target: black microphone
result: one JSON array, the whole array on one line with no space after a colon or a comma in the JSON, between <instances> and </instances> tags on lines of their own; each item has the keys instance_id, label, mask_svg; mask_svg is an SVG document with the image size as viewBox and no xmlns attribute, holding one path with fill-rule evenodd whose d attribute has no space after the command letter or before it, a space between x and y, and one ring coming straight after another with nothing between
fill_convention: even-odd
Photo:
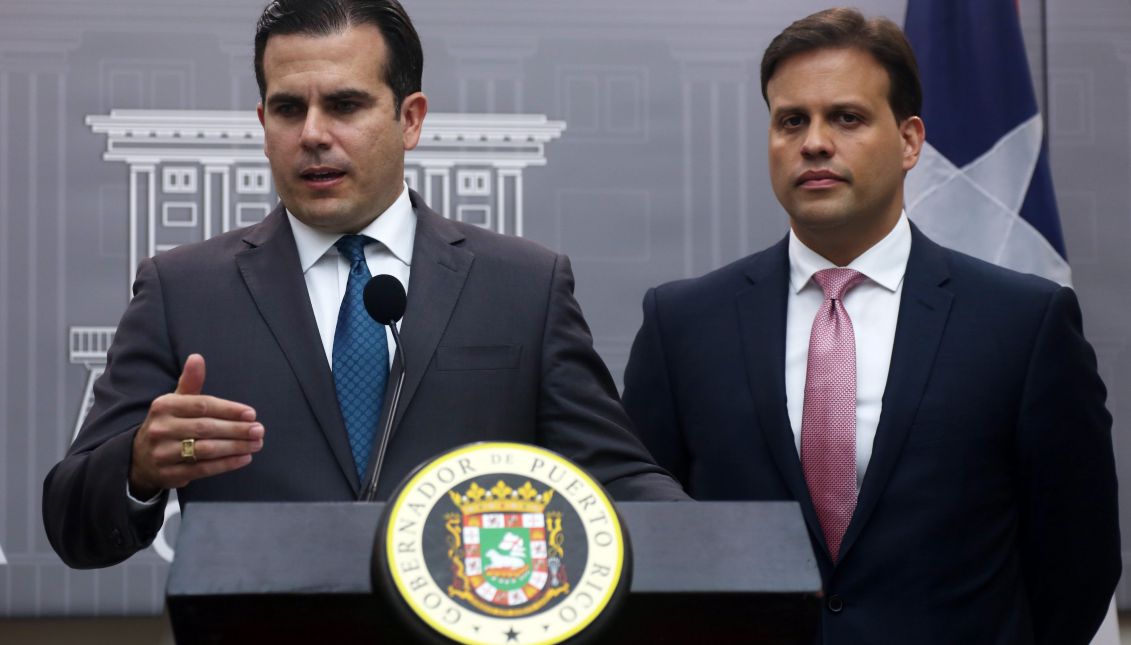
<instances>
[{"instance_id":1,"label":"black microphone","mask_svg":"<svg viewBox=\"0 0 1131 645\"><path fill-rule=\"evenodd\" d=\"M364 288L363 298L365 307L370 316L379 323L387 326L400 320L404 313L407 301L405 289L394 276L383 274L371 278Z\"/></svg>"},{"instance_id":2,"label":"black microphone","mask_svg":"<svg viewBox=\"0 0 1131 645\"><path fill-rule=\"evenodd\" d=\"M395 277L385 274L372 277L364 288L363 299L366 310L375 321L390 328L401 357L401 369L381 434L376 458L370 478L362 491L361 500L373 501L376 495L378 483L400 396L404 382L406 358L396 324L403 316L406 308L407 296L404 287Z\"/></svg>"}]
</instances>

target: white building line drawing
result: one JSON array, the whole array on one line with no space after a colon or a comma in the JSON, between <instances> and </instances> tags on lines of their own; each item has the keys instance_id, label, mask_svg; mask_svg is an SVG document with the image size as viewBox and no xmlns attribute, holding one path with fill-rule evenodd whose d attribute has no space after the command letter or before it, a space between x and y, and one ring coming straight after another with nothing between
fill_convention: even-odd
<instances>
[{"instance_id":1,"label":"white building line drawing","mask_svg":"<svg viewBox=\"0 0 1131 645\"><path fill-rule=\"evenodd\" d=\"M139 260L176 247L261 221L277 203L267 160L263 153L263 131L254 111L150 110L112 110L107 115L88 115L84 121L94 133L108 136L103 160L127 163L129 182L128 267L123 271L124 287L129 292ZM426 202L443 215L502 233L524 235L523 172L526 167L546 165L546 144L561 137L567 123L536 114L482 114L432 113L426 118L418 147L405 155L405 182L423 194ZM107 351L115 333L114 327L77 326L69 328L70 363L85 365L87 377L74 428L76 435L93 403L93 383L105 368Z\"/></svg>"},{"instance_id":2,"label":"white building line drawing","mask_svg":"<svg viewBox=\"0 0 1131 645\"><path fill-rule=\"evenodd\" d=\"M113 339L115 327L93 327L75 326L70 328L69 337L69 354L71 364L83 364L87 371L87 377L72 436L73 441L93 403L93 383L105 370L106 354Z\"/></svg>"}]
</instances>

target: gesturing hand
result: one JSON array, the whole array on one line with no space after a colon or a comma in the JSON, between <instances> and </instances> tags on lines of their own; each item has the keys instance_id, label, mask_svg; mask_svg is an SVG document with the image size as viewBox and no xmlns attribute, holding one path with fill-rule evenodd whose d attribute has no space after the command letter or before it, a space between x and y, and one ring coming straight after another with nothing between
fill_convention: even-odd
<instances>
[{"instance_id":1,"label":"gesturing hand","mask_svg":"<svg viewBox=\"0 0 1131 645\"><path fill-rule=\"evenodd\" d=\"M192 354L187 359L175 391L159 397L152 402L148 414L134 438L129 479L130 493L139 500L149 499L164 489L179 488L196 479L215 475L246 466L263 446L264 426L256 421L256 411L245 404L201 394L205 378L205 360L200 354ZM191 457L182 456L187 452Z\"/></svg>"}]
</instances>

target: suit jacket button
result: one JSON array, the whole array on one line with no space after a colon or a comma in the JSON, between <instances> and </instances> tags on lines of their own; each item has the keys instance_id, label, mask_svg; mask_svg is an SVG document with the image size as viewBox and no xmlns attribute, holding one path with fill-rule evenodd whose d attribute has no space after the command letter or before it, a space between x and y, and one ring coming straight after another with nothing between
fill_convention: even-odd
<instances>
[{"instance_id":1,"label":"suit jacket button","mask_svg":"<svg viewBox=\"0 0 1131 645\"><path fill-rule=\"evenodd\" d=\"M844 609L844 604L840 596L834 594L827 598L826 605L829 611L835 614L840 612Z\"/></svg>"}]
</instances>

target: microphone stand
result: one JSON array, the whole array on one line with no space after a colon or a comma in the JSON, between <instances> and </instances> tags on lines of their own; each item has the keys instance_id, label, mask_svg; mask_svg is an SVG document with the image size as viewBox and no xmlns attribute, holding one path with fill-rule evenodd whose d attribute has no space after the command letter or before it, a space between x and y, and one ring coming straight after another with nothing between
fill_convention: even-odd
<instances>
[{"instance_id":1,"label":"microphone stand","mask_svg":"<svg viewBox=\"0 0 1131 645\"><path fill-rule=\"evenodd\" d=\"M396 321L391 321L388 325L392 332L397 349L400 353L402 369L400 371L383 428L372 474L364 489L361 497L362 501L373 501L376 496L379 479L389 440L392 433L392 428L398 407L399 400L404 383L407 363L406 358L397 328Z\"/></svg>"}]
</instances>

